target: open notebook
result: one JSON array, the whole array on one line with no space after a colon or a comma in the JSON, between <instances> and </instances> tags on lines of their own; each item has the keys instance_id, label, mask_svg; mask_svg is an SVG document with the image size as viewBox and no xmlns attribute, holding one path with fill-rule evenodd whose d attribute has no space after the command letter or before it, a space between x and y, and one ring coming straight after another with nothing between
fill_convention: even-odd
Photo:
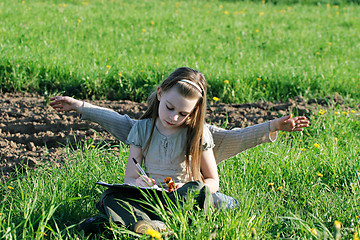
<instances>
[{"instance_id":1,"label":"open notebook","mask_svg":"<svg viewBox=\"0 0 360 240\"><path fill-rule=\"evenodd\" d=\"M96 182L96 184L104 186L111 188L122 188L126 187L133 188L148 189L152 189L160 191L164 191L168 192L168 190L160 187L157 185L146 187L139 187L134 185L128 184L111 184L100 181L98 182Z\"/></svg>"}]
</instances>

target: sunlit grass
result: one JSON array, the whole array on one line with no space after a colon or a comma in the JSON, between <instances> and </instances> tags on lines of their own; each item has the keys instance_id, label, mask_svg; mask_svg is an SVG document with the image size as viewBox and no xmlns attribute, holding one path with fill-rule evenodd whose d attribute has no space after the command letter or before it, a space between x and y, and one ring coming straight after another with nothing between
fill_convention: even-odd
<instances>
[{"instance_id":1,"label":"sunlit grass","mask_svg":"<svg viewBox=\"0 0 360 240\"><path fill-rule=\"evenodd\" d=\"M314 238L316 233L319 238L333 239L335 219L341 223L341 234L347 238L351 238L355 232L359 232L359 188L354 168L360 169L358 163L360 142L359 137L360 129L359 118L355 112L343 112L337 109L325 110L312 116L312 126L303 133L280 133L276 143L263 145L247 151L220 164L219 171L221 178L221 191L238 199L241 206L235 211L211 211L208 215L194 212L190 215L185 212L176 210L171 218L165 217L167 226L172 228L178 239L201 239L208 238L212 235L227 239L246 239L255 234L259 238ZM75 239L82 236L77 232L77 224L80 220L98 214L95 206L104 188L93 183L100 180L112 183L122 183L127 155L127 147L123 145L108 147L104 145L94 145L92 141L83 143L75 150L68 146L69 160L60 168L43 166L31 171L20 172L1 186L0 233L6 239L41 239L46 238ZM117 229L114 225L109 234L119 239L138 238L124 229ZM189 215L192 222L190 226L183 223L189 221Z\"/></svg>"},{"instance_id":2,"label":"sunlit grass","mask_svg":"<svg viewBox=\"0 0 360 240\"><path fill-rule=\"evenodd\" d=\"M129 99L143 102L156 85L178 67L187 66L197 69L204 73L209 83L209 99L216 97L222 102L249 102L261 99L274 100L282 100L299 95L307 97L328 96L338 91L342 96L359 99L359 77L358 73L360 50L360 28L359 19L360 7L356 5L335 5L331 4L309 5L278 5L248 2L226 1L131 1L124 0L103 1L38 1L0 1L0 60L0 90L5 91L34 90L42 92L64 91L68 95L72 95L83 98L92 98Z\"/></svg>"}]
</instances>

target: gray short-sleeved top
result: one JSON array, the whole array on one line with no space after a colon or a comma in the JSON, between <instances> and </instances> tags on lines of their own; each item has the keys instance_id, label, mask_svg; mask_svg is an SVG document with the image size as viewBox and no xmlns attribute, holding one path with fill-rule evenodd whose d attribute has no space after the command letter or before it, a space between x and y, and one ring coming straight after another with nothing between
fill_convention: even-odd
<instances>
[{"instance_id":1,"label":"gray short-sleeved top","mask_svg":"<svg viewBox=\"0 0 360 240\"><path fill-rule=\"evenodd\" d=\"M169 136L162 135L155 126L151 142L148 151L144 153L145 146L150 135L152 119L143 119L134 124L127 138L127 143L140 147L143 151L145 162L144 160L145 171L151 178L155 179L158 184L163 184L165 177L171 177L176 182L185 182L189 181L186 171L185 153L185 149L187 130L185 127L180 129L175 133ZM213 148L214 144L212 136L207 126L204 126L203 137L203 151Z\"/></svg>"}]
</instances>

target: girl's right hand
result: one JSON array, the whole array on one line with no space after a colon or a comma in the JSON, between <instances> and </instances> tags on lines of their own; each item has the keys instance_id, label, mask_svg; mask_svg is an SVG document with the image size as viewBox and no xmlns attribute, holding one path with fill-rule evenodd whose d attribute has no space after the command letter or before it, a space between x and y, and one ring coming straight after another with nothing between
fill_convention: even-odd
<instances>
[{"instance_id":1,"label":"girl's right hand","mask_svg":"<svg viewBox=\"0 0 360 240\"><path fill-rule=\"evenodd\" d=\"M64 111L75 111L81 114L82 107L81 109L81 107L83 103L82 101L74 99L74 98L66 96L55 96L57 97L52 97L50 100L53 102L50 102L50 106L54 108L55 110L59 112Z\"/></svg>"},{"instance_id":2,"label":"girl's right hand","mask_svg":"<svg viewBox=\"0 0 360 240\"><path fill-rule=\"evenodd\" d=\"M151 187L155 185L156 183L157 182L153 179L148 177L149 176L142 175L136 179L136 186L143 187Z\"/></svg>"}]
</instances>

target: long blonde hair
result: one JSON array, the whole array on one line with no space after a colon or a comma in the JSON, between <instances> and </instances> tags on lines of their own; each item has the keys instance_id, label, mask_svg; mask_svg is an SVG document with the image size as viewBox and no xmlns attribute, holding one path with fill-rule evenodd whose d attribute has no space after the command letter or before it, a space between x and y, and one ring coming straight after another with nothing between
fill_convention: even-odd
<instances>
[{"instance_id":1,"label":"long blonde hair","mask_svg":"<svg viewBox=\"0 0 360 240\"><path fill-rule=\"evenodd\" d=\"M203 74L198 71L185 67L177 69L168 76L159 86L164 93L174 87L175 87L181 95L187 98L199 97L198 101L193 110L184 124L187 126L187 139L185 147L186 170L190 180L203 180L200 169L201 157L203 141L203 127L205 123L206 105L206 80ZM156 92L153 92L148 99L148 108L144 114L142 115L140 119L150 118L153 119L150 136L145 146L145 152L149 148L155 125L156 119L158 118L159 102L156 96ZM187 80L192 82L199 87L200 87L201 91L193 85L181 80Z\"/></svg>"}]
</instances>

